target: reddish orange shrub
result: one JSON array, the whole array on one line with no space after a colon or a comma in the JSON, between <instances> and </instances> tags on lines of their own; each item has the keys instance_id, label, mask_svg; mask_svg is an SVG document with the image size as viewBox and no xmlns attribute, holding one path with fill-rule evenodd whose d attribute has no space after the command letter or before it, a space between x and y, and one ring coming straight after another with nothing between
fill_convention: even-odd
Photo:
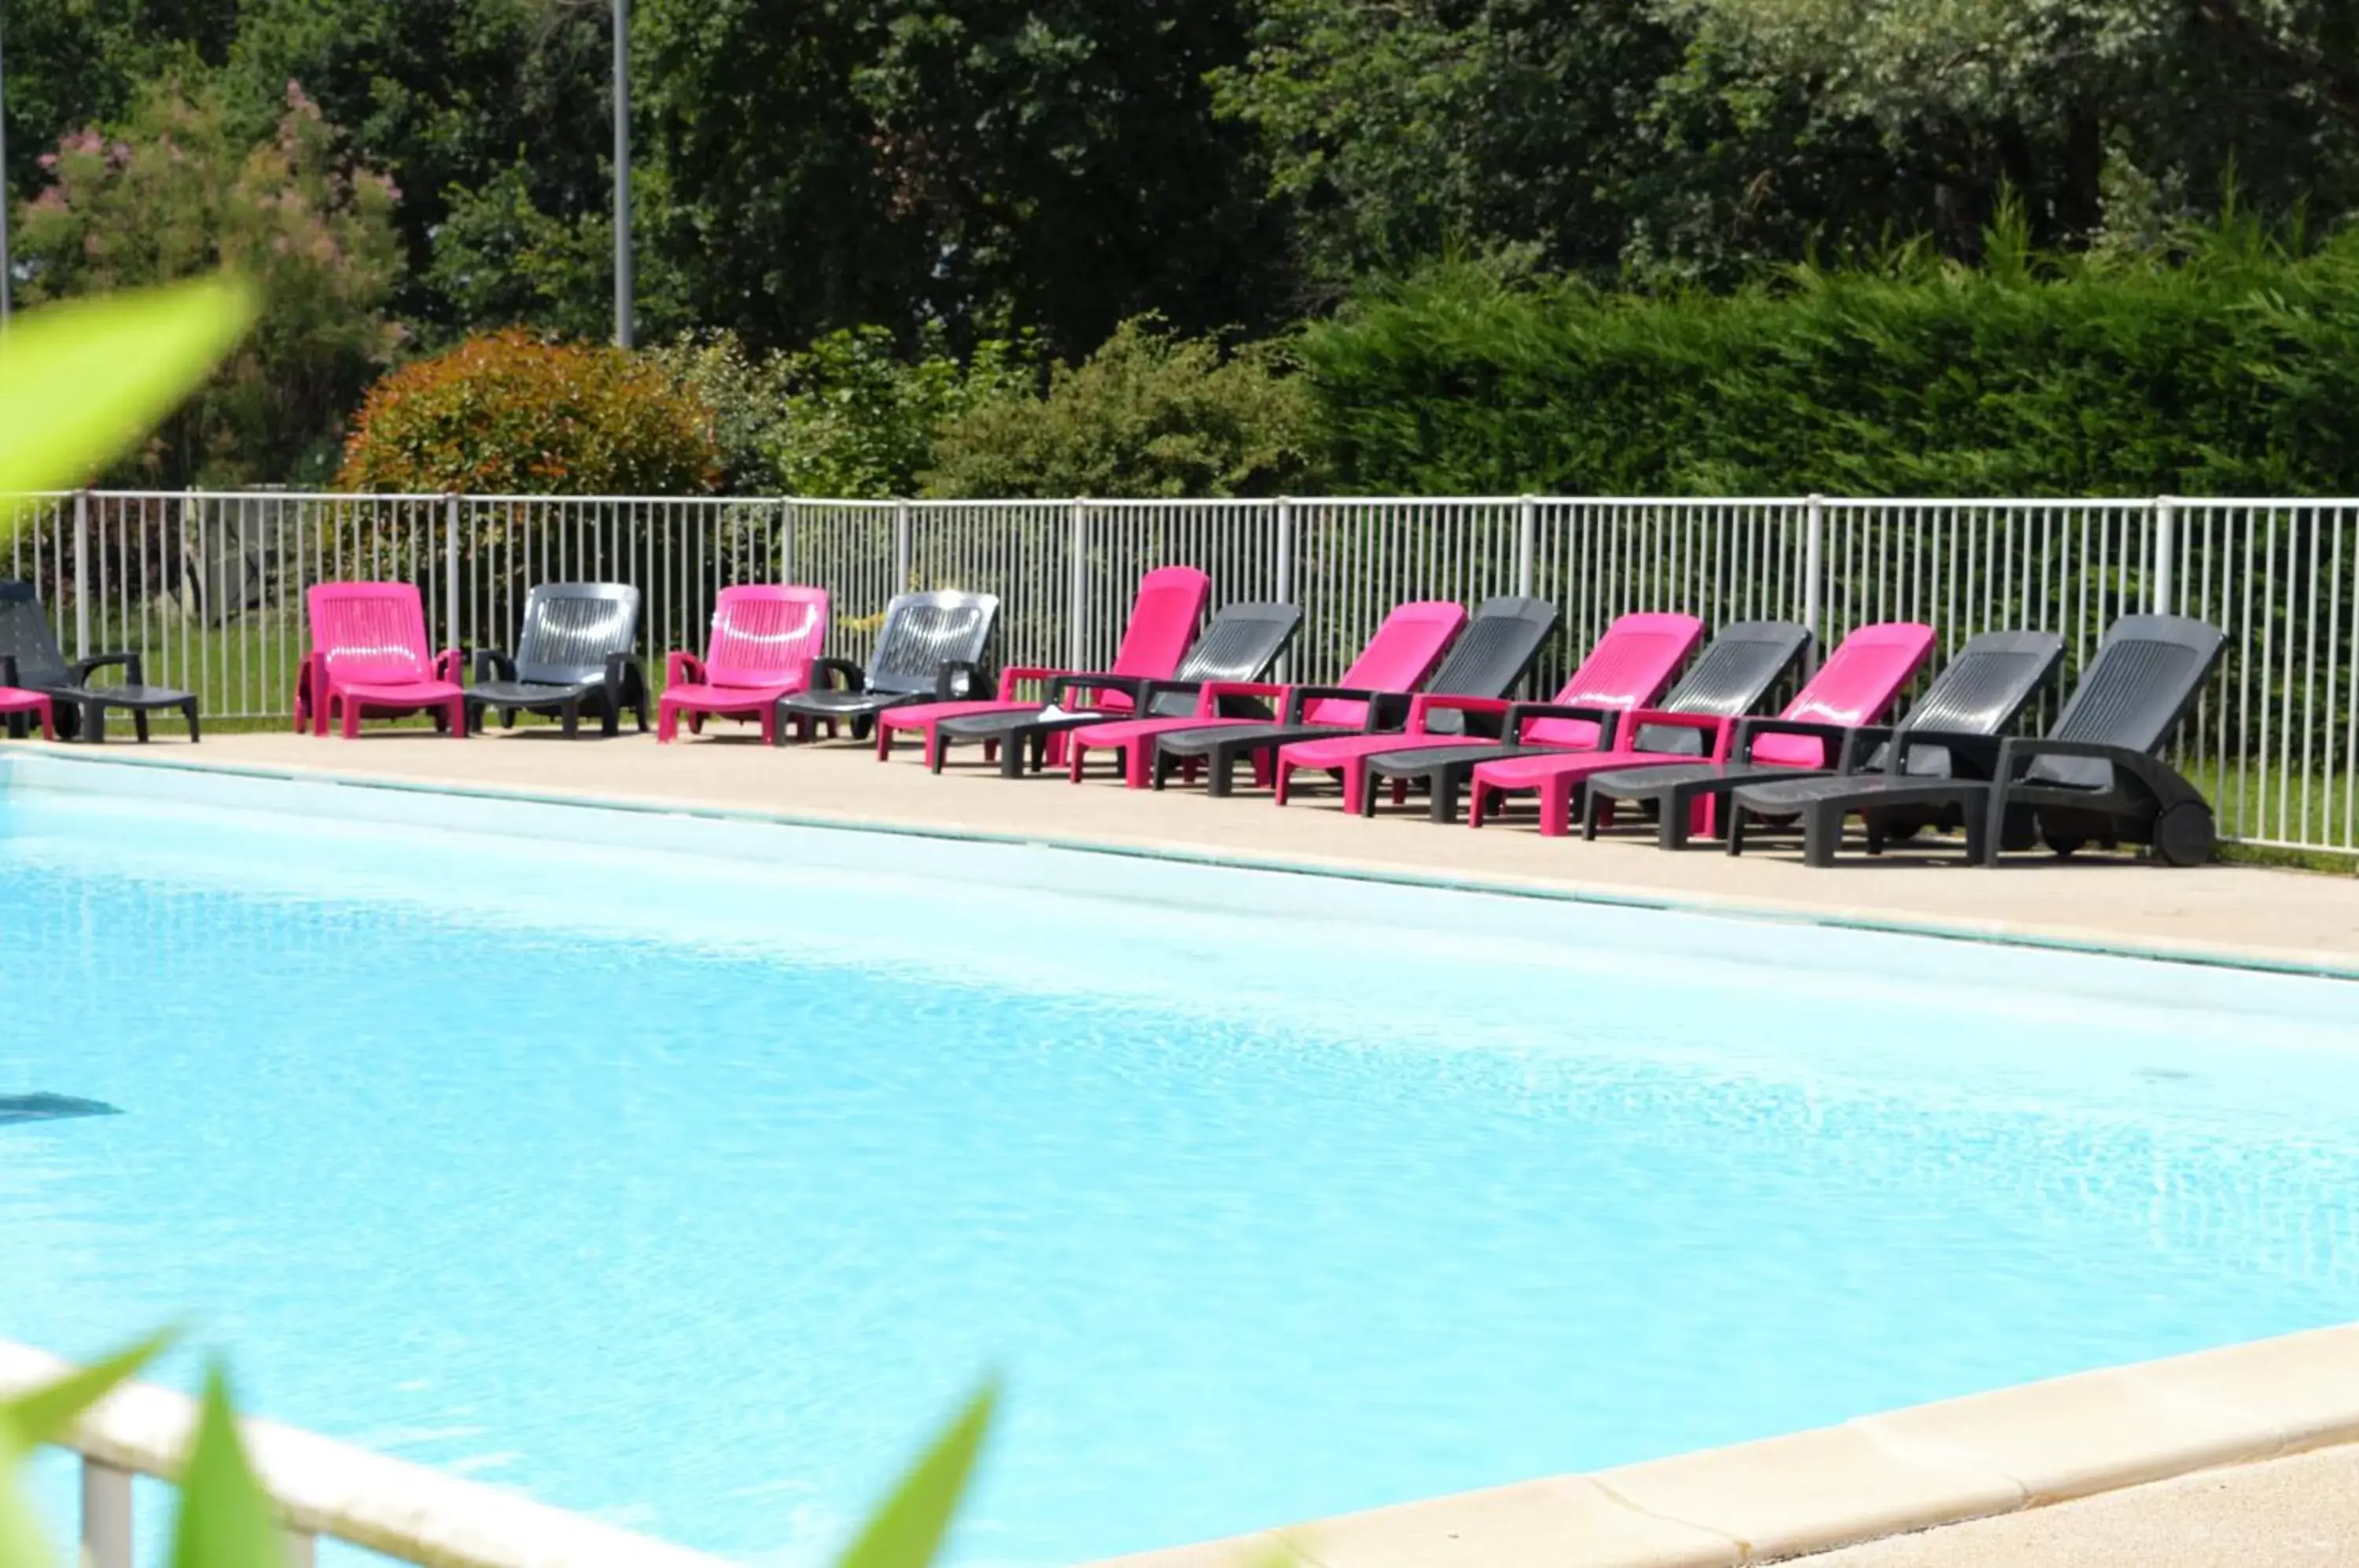
<instances>
[{"instance_id":1,"label":"reddish orange shrub","mask_svg":"<svg viewBox=\"0 0 2359 1568\"><path fill-rule=\"evenodd\" d=\"M657 363L622 349L548 343L514 329L473 338L441 354L412 363L384 376L369 390L346 442L337 484L350 491L476 494L669 495L709 492L721 473L712 411Z\"/></svg>"}]
</instances>

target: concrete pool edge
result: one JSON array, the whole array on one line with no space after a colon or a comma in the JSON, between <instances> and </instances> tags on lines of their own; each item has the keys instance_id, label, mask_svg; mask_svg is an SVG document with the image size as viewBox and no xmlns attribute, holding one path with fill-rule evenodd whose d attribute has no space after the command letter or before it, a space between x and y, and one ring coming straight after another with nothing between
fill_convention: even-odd
<instances>
[{"instance_id":1,"label":"concrete pool edge","mask_svg":"<svg viewBox=\"0 0 2359 1568\"><path fill-rule=\"evenodd\" d=\"M1581 1475L1555 1476L1114 1559L1095 1568L1268 1568L1284 1562L1324 1568L1718 1568L1782 1560L2359 1442L2359 1323L2076 1375L1854 1419L1838 1425Z\"/></svg>"},{"instance_id":2,"label":"concrete pool edge","mask_svg":"<svg viewBox=\"0 0 2359 1568\"><path fill-rule=\"evenodd\" d=\"M295 764L219 763L182 757L105 756L0 739L0 770L17 760L36 765L131 769L429 796L723 822L1007 847L1041 848L1090 856L1151 860L1184 866L1614 909L1641 909L1753 921L2359 983L2359 966L2337 953L2134 938L2080 927L2042 925L2035 921L1921 918L1885 909L1723 897L1690 891L1648 893L1567 878L1432 873L1393 865L1311 855L1237 854L1170 840L1098 837L972 828L949 821L908 821L817 811L778 811L652 797L426 780Z\"/></svg>"}]
</instances>

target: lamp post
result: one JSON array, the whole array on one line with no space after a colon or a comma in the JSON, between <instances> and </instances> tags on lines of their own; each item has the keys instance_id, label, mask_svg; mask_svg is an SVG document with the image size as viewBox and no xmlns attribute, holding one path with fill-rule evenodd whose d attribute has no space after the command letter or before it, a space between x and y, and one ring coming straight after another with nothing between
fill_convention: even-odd
<instances>
[{"instance_id":1,"label":"lamp post","mask_svg":"<svg viewBox=\"0 0 2359 1568\"><path fill-rule=\"evenodd\" d=\"M626 350L634 343L631 215L630 196L628 0L613 0L613 82L614 278L614 342Z\"/></svg>"}]
</instances>

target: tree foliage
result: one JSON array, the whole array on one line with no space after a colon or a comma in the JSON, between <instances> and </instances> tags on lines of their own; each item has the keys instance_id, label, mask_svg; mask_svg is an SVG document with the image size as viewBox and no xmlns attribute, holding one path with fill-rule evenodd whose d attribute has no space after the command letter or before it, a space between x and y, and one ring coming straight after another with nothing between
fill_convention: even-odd
<instances>
[{"instance_id":1,"label":"tree foliage","mask_svg":"<svg viewBox=\"0 0 2359 1568\"><path fill-rule=\"evenodd\" d=\"M547 343L514 329L475 339L404 367L373 387L356 418L336 483L351 490L408 493L649 495L689 494L710 490L720 474L712 411L654 358L617 349Z\"/></svg>"},{"instance_id":2,"label":"tree foliage","mask_svg":"<svg viewBox=\"0 0 2359 1568\"><path fill-rule=\"evenodd\" d=\"M209 83L190 91L170 77L143 92L119 132L86 128L66 136L41 161L51 183L23 212L16 246L26 274L24 295L36 301L143 287L228 268L255 281L268 304L254 332L205 388L163 425L135 467L147 483L285 481L324 474L332 465L342 416L396 351L398 332L381 310L397 278L398 259L390 217L396 191L380 173L350 157L337 131L297 86L286 87L276 126L250 148L233 134L223 96Z\"/></svg>"},{"instance_id":3,"label":"tree foliage","mask_svg":"<svg viewBox=\"0 0 2359 1568\"><path fill-rule=\"evenodd\" d=\"M1079 365L1053 366L1045 397L1015 394L984 400L949 422L938 437L936 464L924 480L927 494L940 496L1129 497L1263 495L1282 492L1310 471L1316 441L1308 391L1273 344L1263 343L1225 353L1210 340L1175 338L1158 320L1144 318L1123 322L1096 354Z\"/></svg>"}]
</instances>

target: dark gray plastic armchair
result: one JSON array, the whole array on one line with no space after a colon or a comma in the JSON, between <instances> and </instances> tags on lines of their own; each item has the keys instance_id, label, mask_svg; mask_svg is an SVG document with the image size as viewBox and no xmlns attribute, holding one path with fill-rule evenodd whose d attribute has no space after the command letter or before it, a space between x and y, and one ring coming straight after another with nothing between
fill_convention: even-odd
<instances>
[{"instance_id":1,"label":"dark gray plastic armchair","mask_svg":"<svg viewBox=\"0 0 2359 1568\"><path fill-rule=\"evenodd\" d=\"M814 662L811 689L782 699L778 705L780 720L793 720L796 735L807 740L817 724L825 722L833 735L838 723L848 721L854 739L867 737L877 713L890 708L921 702L962 701L983 691L982 661L1000 610L997 596L949 589L897 594L889 604L867 665L829 657ZM776 729L781 745L788 726L782 722Z\"/></svg>"},{"instance_id":2,"label":"dark gray plastic armchair","mask_svg":"<svg viewBox=\"0 0 2359 1568\"><path fill-rule=\"evenodd\" d=\"M184 715L191 743L200 741L199 699L189 691L145 684L142 656L132 651L108 651L68 662L32 583L24 582L0 583L0 685L41 692L50 697L59 737L103 743L106 710L120 707L132 714L138 741L149 739L149 713L176 708ZM92 684L91 675L109 667L121 667L127 680L119 685Z\"/></svg>"},{"instance_id":3,"label":"dark gray plastic armchair","mask_svg":"<svg viewBox=\"0 0 2359 1568\"><path fill-rule=\"evenodd\" d=\"M616 735L624 708L634 709L639 732L647 731L649 702L644 670L635 652L642 598L636 587L614 583L560 583L534 585L528 593L515 653L479 649L473 657L474 683L465 696L470 729L481 729L486 710L498 709L504 726L511 726L519 711L557 715L566 736L575 737L585 704L599 717L603 735Z\"/></svg>"}]
</instances>

